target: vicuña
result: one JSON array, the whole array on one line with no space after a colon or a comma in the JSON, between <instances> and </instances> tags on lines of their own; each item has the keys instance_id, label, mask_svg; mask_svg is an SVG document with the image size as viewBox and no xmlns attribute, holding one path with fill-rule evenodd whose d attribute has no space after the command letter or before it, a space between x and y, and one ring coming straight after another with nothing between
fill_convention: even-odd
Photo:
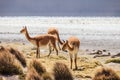
<instances>
[{"instance_id":1,"label":"vicu\u00f1a","mask_svg":"<svg viewBox=\"0 0 120 80\"><path fill-rule=\"evenodd\" d=\"M80 42L78 38L73 36L69 38L68 37L68 41L67 39L66 41L63 45L62 50L65 51L67 50L69 52L71 65L70 66L71 70L72 69L73 57L74 56L75 69L77 69L77 54L79 50L80 44Z\"/></svg>"},{"instance_id":2,"label":"vicu\u00f1a","mask_svg":"<svg viewBox=\"0 0 120 80\"><path fill-rule=\"evenodd\" d=\"M58 51L56 47L56 40L57 40L55 36L48 34L44 34L33 37L30 37L28 31L27 32L27 27L26 26L24 27L23 28L20 32L24 34L28 41L30 42L37 47L36 54L36 58L40 58L40 47L45 46L49 45L48 44L53 47L56 51L56 52L58 56ZM49 52L48 56L52 53L50 52Z\"/></svg>"}]
</instances>

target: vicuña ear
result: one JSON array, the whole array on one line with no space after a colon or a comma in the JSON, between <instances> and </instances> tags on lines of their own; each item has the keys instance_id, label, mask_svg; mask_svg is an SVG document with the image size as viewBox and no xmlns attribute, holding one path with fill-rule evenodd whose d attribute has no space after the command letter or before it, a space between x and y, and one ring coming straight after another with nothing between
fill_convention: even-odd
<instances>
[{"instance_id":1,"label":"vicu\u00f1a ear","mask_svg":"<svg viewBox=\"0 0 120 80\"><path fill-rule=\"evenodd\" d=\"M26 29L27 29L26 25L25 28Z\"/></svg>"},{"instance_id":2,"label":"vicu\u00f1a ear","mask_svg":"<svg viewBox=\"0 0 120 80\"><path fill-rule=\"evenodd\" d=\"M65 40L61 40L64 42L65 44Z\"/></svg>"},{"instance_id":3,"label":"vicu\u00f1a ear","mask_svg":"<svg viewBox=\"0 0 120 80\"><path fill-rule=\"evenodd\" d=\"M68 40L66 40L66 43L68 43Z\"/></svg>"}]
</instances>

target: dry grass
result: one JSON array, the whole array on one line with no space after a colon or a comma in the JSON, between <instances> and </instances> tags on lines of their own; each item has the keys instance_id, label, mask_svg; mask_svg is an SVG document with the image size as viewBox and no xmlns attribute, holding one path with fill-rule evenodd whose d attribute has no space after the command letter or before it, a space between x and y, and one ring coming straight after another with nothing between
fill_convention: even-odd
<instances>
[{"instance_id":1,"label":"dry grass","mask_svg":"<svg viewBox=\"0 0 120 80\"><path fill-rule=\"evenodd\" d=\"M11 75L15 74L19 74L23 73L23 72L22 68L20 64L16 59L7 49L2 46L0 46L0 74L4 74L7 75L7 74Z\"/></svg>"},{"instance_id":2,"label":"dry grass","mask_svg":"<svg viewBox=\"0 0 120 80\"><path fill-rule=\"evenodd\" d=\"M0 76L0 80L6 80L4 77Z\"/></svg>"},{"instance_id":3,"label":"dry grass","mask_svg":"<svg viewBox=\"0 0 120 80\"><path fill-rule=\"evenodd\" d=\"M116 63L120 63L120 58L115 58L117 59L112 59L106 60L105 64L106 63L110 63L111 62Z\"/></svg>"},{"instance_id":4,"label":"dry grass","mask_svg":"<svg viewBox=\"0 0 120 80\"><path fill-rule=\"evenodd\" d=\"M19 76L19 80L25 80L26 74L26 72L24 75L24 73L20 75Z\"/></svg>"},{"instance_id":5,"label":"dry grass","mask_svg":"<svg viewBox=\"0 0 120 80\"><path fill-rule=\"evenodd\" d=\"M84 67L86 69L90 69L94 68L98 66L102 66L101 62L100 62L96 60L91 60L85 57L78 57L78 61L80 62L80 67Z\"/></svg>"},{"instance_id":6,"label":"dry grass","mask_svg":"<svg viewBox=\"0 0 120 80\"><path fill-rule=\"evenodd\" d=\"M72 75L70 71L66 65L62 63L55 63L53 70L54 74L53 72L55 79L56 80L73 80L73 79Z\"/></svg>"},{"instance_id":7,"label":"dry grass","mask_svg":"<svg viewBox=\"0 0 120 80\"><path fill-rule=\"evenodd\" d=\"M42 75L42 76L44 80L54 80L53 76L49 73L47 72Z\"/></svg>"},{"instance_id":8,"label":"dry grass","mask_svg":"<svg viewBox=\"0 0 120 80\"><path fill-rule=\"evenodd\" d=\"M26 62L25 58L22 53L21 53L16 49L14 49L10 47L8 49L11 54L15 55L15 56L20 62L23 66L24 67L26 67Z\"/></svg>"},{"instance_id":9,"label":"dry grass","mask_svg":"<svg viewBox=\"0 0 120 80\"><path fill-rule=\"evenodd\" d=\"M43 80L41 77L34 68L30 68L26 76L25 80Z\"/></svg>"},{"instance_id":10,"label":"dry grass","mask_svg":"<svg viewBox=\"0 0 120 80\"><path fill-rule=\"evenodd\" d=\"M33 59L30 63L30 68L33 68L41 75L46 72L46 70L44 66L38 61L40 60Z\"/></svg>"},{"instance_id":11,"label":"dry grass","mask_svg":"<svg viewBox=\"0 0 120 80\"><path fill-rule=\"evenodd\" d=\"M80 55L80 58L78 54L78 70L71 70L72 73L75 78L75 80L91 80L94 75L94 70L96 67L104 65L105 60L109 59L109 57L102 57L94 59L93 60L93 55ZM42 76L44 80L55 80L57 79L54 79L54 75L56 74L52 74L50 73L54 71L53 70L52 68L56 65L53 65L57 62L55 61L61 62L67 65L68 68L70 63L69 59L69 55L68 57L69 54L66 54L62 52L61 51L59 56L56 56L56 54L53 54L49 57L46 56L47 52L48 51L43 52L46 54L40 54L43 56L39 59L36 60L41 63L45 66L47 71L49 71L49 73L45 72L41 75L38 73L36 69L35 69L37 73L41 78ZM17 48L20 51L24 51L27 63L30 63L33 57L34 58L35 56L35 51L33 50L31 50L31 46L30 44L28 45L21 45L20 43L16 44L15 43L11 43L11 45L9 46L15 47L14 49ZM24 75L19 76L22 77L18 79L22 80L25 80L26 76L27 78L26 73L26 68L25 71ZM116 70L116 72L119 76L120 73L119 70ZM27 58L28 55L26 54L29 54L32 53L30 57L31 58ZM31 73L28 71L27 74L28 76L28 73ZM80 53L85 53L81 51ZM116 65L118 68L119 69L118 65ZM62 79L58 79L58 80L62 80ZM14 57L16 57L15 54ZM63 80L67 80L65 79L63 79ZM28 68L29 71L30 69Z\"/></svg>"},{"instance_id":12,"label":"dry grass","mask_svg":"<svg viewBox=\"0 0 120 80\"><path fill-rule=\"evenodd\" d=\"M39 60L35 59L34 58L31 62L30 60L30 64L28 69L31 69L29 70L33 69L37 72L35 73L38 73L34 75L38 75L37 74L40 76L41 76L42 80L54 80L53 76L51 76L53 75L47 72L45 67L41 64ZM27 72L30 73L30 72L31 71Z\"/></svg>"},{"instance_id":13,"label":"dry grass","mask_svg":"<svg viewBox=\"0 0 120 80\"><path fill-rule=\"evenodd\" d=\"M49 59L58 60L67 60L67 58L63 56L49 56Z\"/></svg>"},{"instance_id":14,"label":"dry grass","mask_svg":"<svg viewBox=\"0 0 120 80\"><path fill-rule=\"evenodd\" d=\"M103 67L99 67L96 71L94 76L93 79L94 80L120 80L119 76L115 73L115 71L110 68Z\"/></svg>"}]
</instances>

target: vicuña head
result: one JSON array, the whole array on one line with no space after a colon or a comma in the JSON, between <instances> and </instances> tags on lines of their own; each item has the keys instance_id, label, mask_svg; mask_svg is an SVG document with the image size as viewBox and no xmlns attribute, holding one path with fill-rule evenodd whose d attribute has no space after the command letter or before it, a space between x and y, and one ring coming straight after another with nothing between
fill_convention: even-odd
<instances>
[{"instance_id":1,"label":"vicu\u00f1a head","mask_svg":"<svg viewBox=\"0 0 120 80\"><path fill-rule=\"evenodd\" d=\"M69 43L68 45L68 40L64 41L62 48L62 49L64 52L68 52L69 50L73 50L74 48L75 47L70 47Z\"/></svg>"},{"instance_id":2,"label":"vicu\u00f1a head","mask_svg":"<svg viewBox=\"0 0 120 80\"><path fill-rule=\"evenodd\" d=\"M27 30L26 26L24 27L23 25L23 29L19 32L22 33L24 33L25 34Z\"/></svg>"}]
</instances>

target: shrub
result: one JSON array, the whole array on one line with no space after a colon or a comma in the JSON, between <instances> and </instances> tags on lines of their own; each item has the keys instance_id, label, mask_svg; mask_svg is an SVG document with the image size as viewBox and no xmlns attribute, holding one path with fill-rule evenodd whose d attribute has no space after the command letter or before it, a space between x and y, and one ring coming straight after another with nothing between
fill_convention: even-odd
<instances>
[{"instance_id":1,"label":"shrub","mask_svg":"<svg viewBox=\"0 0 120 80\"><path fill-rule=\"evenodd\" d=\"M30 68L33 68L41 75L46 72L46 69L45 68L38 60L34 59L30 62Z\"/></svg>"},{"instance_id":2,"label":"shrub","mask_svg":"<svg viewBox=\"0 0 120 80\"><path fill-rule=\"evenodd\" d=\"M54 80L52 75L49 73L47 72L42 75L42 76L44 80Z\"/></svg>"},{"instance_id":3,"label":"shrub","mask_svg":"<svg viewBox=\"0 0 120 80\"><path fill-rule=\"evenodd\" d=\"M0 74L6 74L7 76L7 74L11 75L16 74L22 74L23 73L21 65L19 63L13 55L6 49L2 46L0 46Z\"/></svg>"},{"instance_id":4,"label":"shrub","mask_svg":"<svg viewBox=\"0 0 120 80\"><path fill-rule=\"evenodd\" d=\"M29 69L29 70L26 76L25 80L43 80L39 74L38 74L34 68L33 68Z\"/></svg>"},{"instance_id":5,"label":"shrub","mask_svg":"<svg viewBox=\"0 0 120 80\"><path fill-rule=\"evenodd\" d=\"M62 63L56 63L54 66L53 71L54 73L53 74L55 78L55 80L73 80L72 74L71 73L66 65Z\"/></svg>"},{"instance_id":6,"label":"shrub","mask_svg":"<svg viewBox=\"0 0 120 80\"><path fill-rule=\"evenodd\" d=\"M99 67L96 71L94 76L93 79L94 80L120 80L119 76L115 73L115 71L110 68L103 67Z\"/></svg>"},{"instance_id":7,"label":"shrub","mask_svg":"<svg viewBox=\"0 0 120 80\"><path fill-rule=\"evenodd\" d=\"M22 73L24 74L19 75L18 79L19 77L19 80L25 80L26 74L27 73Z\"/></svg>"},{"instance_id":8,"label":"shrub","mask_svg":"<svg viewBox=\"0 0 120 80\"><path fill-rule=\"evenodd\" d=\"M17 50L10 47L9 49L8 47L8 49L11 54L15 55L15 57L19 60L17 61L21 61L19 62L24 66L22 67L26 67L26 62L25 58L22 53L21 53Z\"/></svg>"}]
</instances>

